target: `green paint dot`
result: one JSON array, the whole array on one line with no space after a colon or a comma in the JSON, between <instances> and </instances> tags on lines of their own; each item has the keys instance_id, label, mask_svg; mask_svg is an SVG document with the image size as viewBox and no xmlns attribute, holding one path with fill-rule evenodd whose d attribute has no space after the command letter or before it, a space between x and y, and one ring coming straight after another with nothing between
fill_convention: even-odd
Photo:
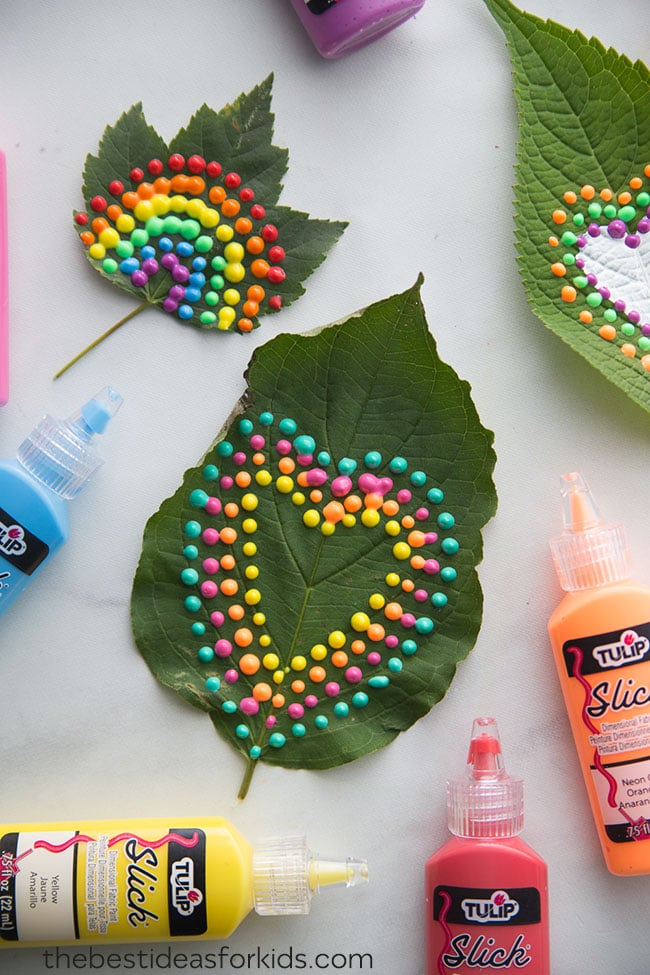
<instances>
[{"instance_id":1,"label":"green paint dot","mask_svg":"<svg viewBox=\"0 0 650 975\"><path fill-rule=\"evenodd\" d=\"M201 227L198 221L191 219L187 219L181 223L180 233L183 238L188 241L191 241L198 237L200 233Z\"/></svg>"},{"instance_id":2,"label":"green paint dot","mask_svg":"<svg viewBox=\"0 0 650 975\"><path fill-rule=\"evenodd\" d=\"M633 337L636 331L635 327L632 323L624 322L621 326L621 333L627 337Z\"/></svg>"},{"instance_id":3,"label":"green paint dot","mask_svg":"<svg viewBox=\"0 0 650 975\"><path fill-rule=\"evenodd\" d=\"M182 221L177 215L169 215L164 218L163 225L163 229L166 234L179 234L182 223Z\"/></svg>"},{"instance_id":4,"label":"green paint dot","mask_svg":"<svg viewBox=\"0 0 650 975\"><path fill-rule=\"evenodd\" d=\"M219 301L219 294L215 291L208 291L204 296L204 300L207 305L213 307L217 305Z\"/></svg>"},{"instance_id":5,"label":"green paint dot","mask_svg":"<svg viewBox=\"0 0 650 975\"><path fill-rule=\"evenodd\" d=\"M208 253L214 245L214 240L206 235L201 235L197 237L194 245L197 252L203 254Z\"/></svg>"},{"instance_id":6,"label":"green paint dot","mask_svg":"<svg viewBox=\"0 0 650 975\"><path fill-rule=\"evenodd\" d=\"M575 226L580 227L584 225L585 221L585 215L579 212L574 214L573 218L573 222Z\"/></svg>"},{"instance_id":7,"label":"green paint dot","mask_svg":"<svg viewBox=\"0 0 650 975\"><path fill-rule=\"evenodd\" d=\"M149 239L149 235L145 229L137 228L131 233L130 237L131 243L136 247L141 247L146 245Z\"/></svg>"},{"instance_id":8,"label":"green paint dot","mask_svg":"<svg viewBox=\"0 0 650 975\"><path fill-rule=\"evenodd\" d=\"M570 231L565 231L561 237L561 241L564 246L574 246L578 240L577 235Z\"/></svg>"},{"instance_id":9,"label":"green paint dot","mask_svg":"<svg viewBox=\"0 0 650 975\"><path fill-rule=\"evenodd\" d=\"M618 218L622 220L626 223L635 218L637 211L635 206L629 205L624 205L619 209L618 214Z\"/></svg>"},{"instance_id":10,"label":"green paint dot","mask_svg":"<svg viewBox=\"0 0 650 975\"><path fill-rule=\"evenodd\" d=\"M128 240L120 240L117 244L115 248L117 255L121 258L127 258L133 255L135 249L133 244Z\"/></svg>"},{"instance_id":11,"label":"green paint dot","mask_svg":"<svg viewBox=\"0 0 650 975\"><path fill-rule=\"evenodd\" d=\"M603 212L607 218L614 218L617 214L617 207L613 204L607 204L604 208Z\"/></svg>"},{"instance_id":12,"label":"green paint dot","mask_svg":"<svg viewBox=\"0 0 650 975\"><path fill-rule=\"evenodd\" d=\"M650 338L645 336L639 337L638 345L641 351L646 352L650 350Z\"/></svg>"},{"instance_id":13,"label":"green paint dot","mask_svg":"<svg viewBox=\"0 0 650 975\"><path fill-rule=\"evenodd\" d=\"M108 258L103 261L102 266L103 271L108 274L112 274L116 272L119 266L118 262L111 258Z\"/></svg>"},{"instance_id":14,"label":"green paint dot","mask_svg":"<svg viewBox=\"0 0 650 975\"><path fill-rule=\"evenodd\" d=\"M591 307L598 307L602 304L603 298L601 294L597 292L591 292L586 298L587 304Z\"/></svg>"},{"instance_id":15,"label":"green paint dot","mask_svg":"<svg viewBox=\"0 0 650 975\"><path fill-rule=\"evenodd\" d=\"M155 216L148 219L145 223L145 229L150 236L156 237L162 235L164 226L164 221L160 216Z\"/></svg>"},{"instance_id":16,"label":"green paint dot","mask_svg":"<svg viewBox=\"0 0 650 975\"><path fill-rule=\"evenodd\" d=\"M650 203L650 194L645 191L639 193L636 198L636 202L639 207L647 207Z\"/></svg>"},{"instance_id":17,"label":"green paint dot","mask_svg":"<svg viewBox=\"0 0 650 975\"><path fill-rule=\"evenodd\" d=\"M607 308L603 313L603 317L607 323L613 323L617 321L618 316L616 310L613 308Z\"/></svg>"},{"instance_id":18,"label":"green paint dot","mask_svg":"<svg viewBox=\"0 0 650 975\"><path fill-rule=\"evenodd\" d=\"M217 316L215 313L206 310L201 313L199 317L201 324L206 325L210 325L217 321Z\"/></svg>"},{"instance_id":19,"label":"green paint dot","mask_svg":"<svg viewBox=\"0 0 650 975\"><path fill-rule=\"evenodd\" d=\"M588 284L587 276L582 275L577 275L571 280L576 288L581 289L585 288Z\"/></svg>"},{"instance_id":20,"label":"green paint dot","mask_svg":"<svg viewBox=\"0 0 650 975\"><path fill-rule=\"evenodd\" d=\"M588 213L591 218L596 218L601 216L602 210L602 205L597 202L591 202L588 207Z\"/></svg>"},{"instance_id":21,"label":"green paint dot","mask_svg":"<svg viewBox=\"0 0 650 975\"><path fill-rule=\"evenodd\" d=\"M216 271L223 271L225 268L227 263L224 257L220 255L216 255L211 261L211 267Z\"/></svg>"}]
</instances>

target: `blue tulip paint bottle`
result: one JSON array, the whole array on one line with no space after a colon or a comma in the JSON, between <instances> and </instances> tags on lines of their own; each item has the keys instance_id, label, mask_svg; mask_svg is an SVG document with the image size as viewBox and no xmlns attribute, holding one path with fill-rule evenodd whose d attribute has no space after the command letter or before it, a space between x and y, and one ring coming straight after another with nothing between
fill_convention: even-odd
<instances>
[{"instance_id":1,"label":"blue tulip paint bottle","mask_svg":"<svg viewBox=\"0 0 650 975\"><path fill-rule=\"evenodd\" d=\"M69 534L68 501L75 497L103 462L93 442L95 436L104 432L108 423L121 404L122 399L112 388L106 387L66 421L46 415L18 449L16 459L0 461L0 617L4 613L67 539Z\"/></svg>"}]
</instances>

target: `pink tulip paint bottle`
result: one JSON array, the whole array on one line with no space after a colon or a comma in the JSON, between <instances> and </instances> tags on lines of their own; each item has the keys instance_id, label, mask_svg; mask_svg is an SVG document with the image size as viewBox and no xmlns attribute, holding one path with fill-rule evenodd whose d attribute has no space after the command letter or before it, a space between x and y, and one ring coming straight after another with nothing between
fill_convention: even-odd
<instances>
[{"instance_id":1,"label":"pink tulip paint bottle","mask_svg":"<svg viewBox=\"0 0 650 975\"><path fill-rule=\"evenodd\" d=\"M550 975L548 916L547 869L541 857L518 837L523 825L523 781L505 772L496 722L491 717L474 720L466 772L447 783L448 826L453 836L428 860L425 869L425 889L426 975L445 975L449 973L514 972L524 969L530 975Z\"/></svg>"},{"instance_id":2,"label":"pink tulip paint bottle","mask_svg":"<svg viewBox=\"0 0 650 975\"><path fill-rule=\"evenodd\" d=\"M421 9L426 0L290 0L319 54L327 58L336 58L360 48L403 23Z\"/></svg>"}]
</instances>

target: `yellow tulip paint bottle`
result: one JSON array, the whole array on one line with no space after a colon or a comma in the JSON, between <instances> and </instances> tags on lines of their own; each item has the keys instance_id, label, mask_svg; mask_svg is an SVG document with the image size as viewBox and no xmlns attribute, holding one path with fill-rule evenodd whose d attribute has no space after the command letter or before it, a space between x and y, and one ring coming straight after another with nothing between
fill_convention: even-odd
<instances>
[{"instance_id":1,"label":"yellow tulip paint bottle","mask_svg":"<svg viewBox=\"0 0 650 975\"><path fill-rule=\"evenodd\" d=\"M548 626L558 673L606 865L611 872L622 876L650 873L650 842L640 842L650 839L650 588L631 580L630 561L623 525L606 523L599 514L583 476L573 472L561 478L564 532L550 545L558 577L566 594L550 619Z\"/></svg>"},{"instance_id":2,"label":"yellow tulip paint bottle","mask_svg":"<svg viewBox=\"0 0 650 975\"><path fill-rule=\"evenodd\" d=\"M197 825L195 820L146 820L0 826L0 946L90 944L227 938L253 909L260 915L308 914L312 894L326 886L354 887L368 880L365 860L322 860L309 852L302 838L271 839L254 849L232 824L217 816Z\"/></svg>"}]
</instances>

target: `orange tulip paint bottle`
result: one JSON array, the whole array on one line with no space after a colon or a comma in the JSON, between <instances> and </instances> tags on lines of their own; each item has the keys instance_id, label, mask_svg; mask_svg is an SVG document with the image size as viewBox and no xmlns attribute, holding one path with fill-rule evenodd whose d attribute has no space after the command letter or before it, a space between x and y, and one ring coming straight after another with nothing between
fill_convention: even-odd
<instances>
[{"instance_id":1,"label":"orange tulip paint bottle","mask_svg":"<svg viewBox=\"0 0 650 975\"><path fill-rule=\"evenodd\" d=\"M517 836L523 827L523 781L507 774L504 766L496 722L491 717L474 720L466 772L447 783L448 825L453 835L428 861L425 868L425 889L426 975L443 975L498 971L514 973L524 969L531 975L550 975L549 952L547 870L544 860Z\"/></svg>"},{"instance_id":2,"label":"orange tulip paint bottle","mask_svg":"<svg viewBox=\"0 0 650 975\"><path fill-rule=\"evenodd\" d=\"M611 872L622 876L650 873L650 842L640 842L650 839L650 588L631 580L630 560L624 529L620 524L609 524L601 518L583 476L573 472L561 478L564 532L550 545L560 585L567 592L550 619L548 626L559 678L606 865Z\"/></svg>"}]
</instances>

